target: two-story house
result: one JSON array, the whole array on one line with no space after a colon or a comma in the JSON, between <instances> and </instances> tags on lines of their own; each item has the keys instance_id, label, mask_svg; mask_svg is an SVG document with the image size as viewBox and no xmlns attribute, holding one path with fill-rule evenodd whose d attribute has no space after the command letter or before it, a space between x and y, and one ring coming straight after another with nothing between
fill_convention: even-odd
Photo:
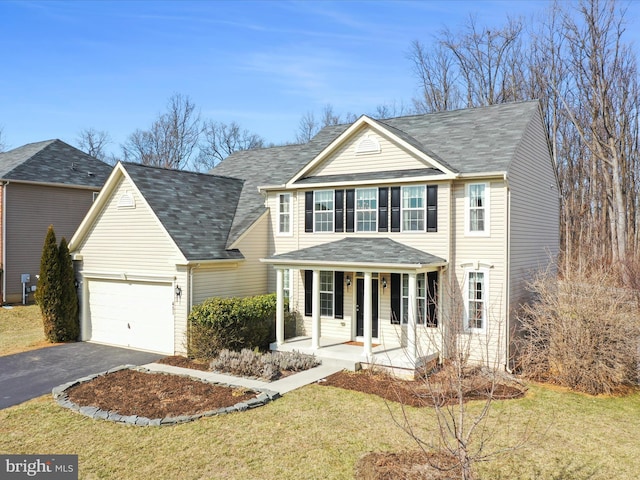
<instances>
[{"instance_id":1,"label":"two-story house","mask_svg":"<svg viewBox=\"0 0 640 480\"><path fill-rule=\"evenodd\" d=\"M476 360L506 366L514 323L512 312L526 296L525 283L532 273L550 262L559 249L559 203L557 183L538 101L379 120L363 116L351 124L326 127L307 144L236 152L197 182L217 183L230 176L242 180L241 189L222 202L193 196L194 207L184 208L194 216L199 208L233 214L225 229L211 230L195 242L226 241L224 249L209 258L168 260L164 283L173 286L170 300L174 307L187 299L181 313L208 296L277 292L276 349L311 351L319 356L413 368L428 360L450 354L452 348L464 348ZM106 194L71 242L85 269L97 223L117 225L117 208L110 214L105 204L122 201ZM305 330L296 338L284 340L284 308L300 312ZM118 193L124 190L144 202L144 192L126 172L134 167L120 165ZM186 334L185 321L173 315L174 351L183 351ZM172 221L150 205L164 230L171 232ZM90 329L92 306L89 298L84 307L84 330ZM121 283L126 272L104 272L102 276ZM145 279L144 264L152 256L152 251L136 268L139 282ZM164 182L163 201L170 203L173 194ZM171 237L177 252L185 249L182 240ZM185 230L197 217L181 219ZM176 174L165 172L165 182ZM224 258L235 251L232 261ZM103 242L101 252L108 255ZM182 296L176 297L178 285Z\"/></svg>"}]
</instances>

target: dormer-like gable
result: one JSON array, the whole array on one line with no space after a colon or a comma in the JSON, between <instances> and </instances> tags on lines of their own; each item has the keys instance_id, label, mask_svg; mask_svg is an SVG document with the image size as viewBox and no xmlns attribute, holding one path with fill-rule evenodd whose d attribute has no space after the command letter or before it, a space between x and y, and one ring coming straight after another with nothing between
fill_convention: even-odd
<instances>
[{"instance_id":1,"label":"dormer-like gable","mask_svg":"<svg viewBox=\"0 0 640 480\"><path fill-rule=\"evenodd\" d=\"M388 178L400 178L410 171L412 176L419 176L420 172L429 177L453 178L457 173L421 143L400 131L366 116L362 116L329 144L310 162L288 182L288 186L303 183L329 183L343 181L359 174L363 180L373 180L381 176Z\"/></svg>"}]
</instances>

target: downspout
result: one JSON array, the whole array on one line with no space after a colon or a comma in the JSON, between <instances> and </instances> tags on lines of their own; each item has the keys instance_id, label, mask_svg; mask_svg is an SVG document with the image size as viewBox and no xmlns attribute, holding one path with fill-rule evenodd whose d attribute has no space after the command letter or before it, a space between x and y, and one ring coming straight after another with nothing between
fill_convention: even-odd
<instances>
[{"instance_id":1,"label":"downspout","mask_svg":"<svg viewBox=\"0 0 640 480\"><path fill-rule=\"evenodd\" d=\"M1 275L0 288L2 289L1 296L1 304L4 304L6 301L6 254L7 247L6 242L6 216L7 211L6 207L7 193L7 186L11 183L7 181L2 183L2 207L1 211L2 219L2 260L1 270L0 277Z\"/></svg>"},{"instance_id":2,"label":"downspout","mask_svg":"<svg viewBox=\"0 0 640 480\"><path fill-rule=\"evenodd\" d=\"M511 220L510 216L511 212L511 207L510 203L511 199L511 192L509 187L508 174L504 173L505 190L506 212L506 224L507 229L505 237L506 266L505 270L506 274L505 283L505 348L506 355L505 362L505 370L511 375L513 372L509 364L511 356L510 326L511 322L510 301L510 289L511 267L511 254L510 250L511 238Z\"/></svg>"}]
</instances>

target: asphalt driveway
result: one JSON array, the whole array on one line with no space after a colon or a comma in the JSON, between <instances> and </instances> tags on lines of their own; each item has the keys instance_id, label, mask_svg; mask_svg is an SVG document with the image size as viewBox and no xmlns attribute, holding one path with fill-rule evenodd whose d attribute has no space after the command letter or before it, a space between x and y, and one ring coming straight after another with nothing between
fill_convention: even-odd
<instances>
[{"instance_id":1,"label":"asphalt driveway","mask_svg":"<svg viewBox=\"0 0 640 480\"><path fill-rule=\"evenodd\" d=\"M163 357L165 355L83 342L48 347L36 350L0 357L0 410L51 392L52 388L88 375L98 373L123 364L144 365Z\"/></svg>"}]
</instances>

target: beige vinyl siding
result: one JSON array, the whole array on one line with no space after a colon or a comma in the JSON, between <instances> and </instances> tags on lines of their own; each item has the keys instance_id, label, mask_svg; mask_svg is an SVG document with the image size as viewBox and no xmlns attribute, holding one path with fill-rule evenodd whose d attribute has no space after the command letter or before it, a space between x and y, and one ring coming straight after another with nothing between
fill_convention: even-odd
<instances>
[{"instance_id":1,"label":"beige vinyl siding","mask_svg":"<svg viewBox=\"0 0 640 480\"><path fill-rule=\"evenodd\" d=\"M360 173L379 171L408 170L412 169L425 168L431 167L416 156L367 127L363 127L360 131L356 133L318 166L307 176L315 176ZM377 140L381 147L379 153L356 154L358 144L368 135Z\"/></svg>"},{"instance_id":2,"label":"beige vinyl siding","mask_svg":"<svg viewBox=\"0 0 640 480\"><path fill-rule=\"evenodd\" d=\"M545 267L558 256L560 237L559 226L560 204L556 178L548 147L544 141L545 133L540 117L536 115L528 127L509 170L509 183L511 194L510 218L511 226L510 239L511 247L510 272L511 280L510 291L511 303L515 306L527 297L526 285L534 273Z\"/></svg>"},{"instance_id":3,"label":"beige vinyl siding","mask_svg":"<svg viewBox=\"0 0 640 480\"><path fill-rule=\"evenodd\" d=\"M39 272L43 244L49 225L53 225L58 243L64 236L68 242L93 203L93 190L14 183L6 185L6 247L4 271L6 278L6 301L11 302L20 302L22 297L21 273L31 274L31 284L35 285L37 281L36 276ZM33 294L28 299L33 301Z\"/></svg>"},{"instance_id":4,"label":"beige vinyl siding","mask_svg":"<svg viewBox=\"0 0 640 480\"><path fill-rule=\"evenodd\" d=\"M453 191L453 230L452 234L453 256L451 260L453 280L452 286L459 290L445 294L448 298L457 299L449 306L451 318L459 318L463 323L466 288L465 277L467 268L474 268L476 263L480 268L487 268L489 285L488 300L488 320L484 332L465 333L458 336L462 348L469 348L472 360L488 362L497 366L504 363L503 353L505 348L506 315L505 308L507 291L506 264L507 254L506 249L506 193L505 184L502 179L480 179L455 183ZM470 183L485 183L489 184L490 236L485 237L465 235L465 203L466 185Z\"/></svg>"},{"instance_id":5,"label":"beige vinyl siding","mask_svg":"<svg viewBox=\"0 0 640 480\"><path fill-rule=\"evenodd\" d=\"M76 249L76 253L83 256L83 271L92 272L138 275L174 275L176 263L183 259L182 254L166 232L153 212L127 179L123 178L117 186L85 236L81 245ZM124 193L132 196L135 203L135 208L118 207L119 200Z\"/></svg>"},{"instance_id":6,"label":"beige vinyl siding","mask_svg":"<svg viewBox=\"0 0 640 480\"><path fill-rule=\"evenodd\" d=\"M187 333L188 329L187 322L189 311L189 273L187 266L182 265L177 267L175 274L174 287L178 286L182 289L182 294L179 298L174 295L173 300L174 326L175 352L178 354L186 355L187 351Z\"/></svg>"},{"instance_id":7,"label":"beige vinyl siding","mask_svg":"<svg viewBox=\"0 0 640 480\"><path fill-rule=\"evenodd\" d=\"M269 233L269 222L268 217L264 217L258 221L241 241L237 243L237 247L246 259L233 265L223 264L219 266L212 264L193 268L193 304L198 304L213 296L230 297L237 296L241 297L268 293L268 271L272 268L259 260L268 256L269 244L266 240Z\"/></svg>"}]
</instances>

